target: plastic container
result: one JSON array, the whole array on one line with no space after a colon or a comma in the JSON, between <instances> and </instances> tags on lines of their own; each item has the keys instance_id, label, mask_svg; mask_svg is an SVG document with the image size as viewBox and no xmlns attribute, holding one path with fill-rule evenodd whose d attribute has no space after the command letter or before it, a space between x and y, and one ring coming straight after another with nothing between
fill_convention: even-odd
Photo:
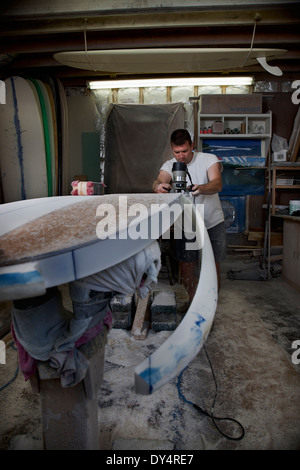
<instances>
[{"instance_id":1,"label":"plastic container","mask_svg":"<svg viewBox=\"0 0 300 470\"><path fill-rule=\"evenodd\" d=\"M76 180L71 183L72 188L71 195L103 195L104 193L104 189L105 185L104 183L88 181L82 181Z\"/></svg>"},{"instance_id":2,"label":"plastic container","mask_svg":"<svg viewBox=\"0 0 300 470\"><path fill-rule=\"evenodd\" d=\"M300 211L300 200L290 200L289 203L289 214L292 215L293 215L294 212L299 211Z\"/></svg>"}]
</instances>

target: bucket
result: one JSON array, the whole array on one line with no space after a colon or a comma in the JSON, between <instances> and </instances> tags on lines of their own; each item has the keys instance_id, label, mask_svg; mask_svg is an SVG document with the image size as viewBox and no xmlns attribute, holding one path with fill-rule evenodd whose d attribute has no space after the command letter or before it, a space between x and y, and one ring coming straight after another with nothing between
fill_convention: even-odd
<instances>
[{"instance_id":1,"label":"bucket","mask_svg":"<svg viewBox=\"0 0 300 470\"><path fill-rule=\"evenodd\" d=\"M289 213L291 216L294 212L299 211L300 211L300 200L290 200L289 203Z\"/></svg>"}]
</instances>

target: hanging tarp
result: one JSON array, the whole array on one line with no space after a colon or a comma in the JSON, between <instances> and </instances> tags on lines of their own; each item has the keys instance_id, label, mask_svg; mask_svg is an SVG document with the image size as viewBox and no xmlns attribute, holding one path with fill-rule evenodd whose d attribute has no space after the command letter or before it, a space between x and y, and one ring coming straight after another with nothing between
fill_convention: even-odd
<instances>
[{"instance_id":1,"label":"hanging tarp","mask_svg":"<svg viewBox=\"0 0 300 470\"><path fill-rule=\"evenodd\" d=\"M147 193L152 191L152 184L157 175L159 169L164 162L172 157L170 142L170 136L173 130L184 127L185 111L183 103L174 103L172 104L150 105L135 104L127 105L113 105L107 119L106 129L104 181L107 187L106 193Z\"/></svg>"}]
</instances>

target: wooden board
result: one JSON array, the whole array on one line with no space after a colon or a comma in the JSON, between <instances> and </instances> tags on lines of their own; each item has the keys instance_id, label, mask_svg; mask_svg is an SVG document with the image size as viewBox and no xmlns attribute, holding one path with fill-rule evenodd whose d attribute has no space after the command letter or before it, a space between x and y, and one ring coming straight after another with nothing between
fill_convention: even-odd
<instances>
[{"instance_id":1,"label":"wooden board","mask_svg":"<svg viewBox=\"0 0 300 470\"><path fill-rule=\"evenodd\" d=\"M147 334L147 330L149 322L146 319L146 315L150 297L150 291L147 296L143 299L139 297L138 298L136 311L132 328L131 332L135 339L142 340L146 339Z\"/></svg>"},{"instance_id":2,"label":"wooden board","mask_svg":"<svg viewBox=\"0 0 300 470\"><path fill-rule=\"evenodd\" d=\"M1 151L0 156L1 176L4 199L4 202L8 202L39 197L43 197L48 195L47 184L47 176L45 146L43 124L39 102L30 84L24 79L20 77L12 77L5 80L7 101L6 104L0 104L0 143Z\"/></svg>"},{"instance_id":3,"label":"wooden board","mask_svg":"<svg viewBox=\"0 0 300 470\"><path fill-rule=\"evenodd\" d=\"M265 57L269 60L279 57L287 52L286 50L278 49L254 49L249 53L249 49L235 48L166 48L162 49L137 49L82 51L61 52L54 54L54 58L59 62L65 65L81 69L117 73L164 73L211 71L220 70L252 65L257 63L257 57Z\"/></svg>"}]
</instances>

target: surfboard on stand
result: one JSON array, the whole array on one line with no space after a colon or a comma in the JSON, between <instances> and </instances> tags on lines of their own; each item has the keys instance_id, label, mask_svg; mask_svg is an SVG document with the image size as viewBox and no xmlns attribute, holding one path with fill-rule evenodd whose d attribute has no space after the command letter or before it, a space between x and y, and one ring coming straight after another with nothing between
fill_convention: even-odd
<instances>
[{"instance_id":1,"label":"surfboard on stand","mask_svg":"<svg viewBox=\"0 0 300 470\"><path fill-rule=\"evenodd\" d=\"M46 158L43 124L40 113L39 102L30 84L24 79L20 77L11 77L5 80L7 95L6 104L0 104L0 142L1 152L0 156L1 178L4 202L8 202L25 199L48 196Z\"/></svg>"},{"instance_id":2,"label":"surfboard on stand","mask_svg":"<svg viewBox=\"0 0 300 470\"><path fill-rule=\"evenodd\" d=\"M129 227L139 226L142 222L140 217L136 220L127 220L121 214L120 198L127 197L128 207L132 204L142 204L148 209L143 219L146 227L150 225L157 238L168 229L165 223L168 219L170 227L173 221L167 216L174 203L182 210L186 206L193 207L191 199L178 193L171 194L144 194L89 196L67 196L21 201L0 206L0 300L6 300L30 297L43 294L46 288L79 279L111 267L129 258L145 248L153 242L150 236L137 238L122 235L129 234ZM135 367L135 386L138 393L151 394L178 375L198 353L205 342L212 325L217 304L217 278L213 253L208 235L199 211L196 211L196 229L202 235L201 264L200 277L195 296L184 318L177 328L159 348L144 361ZM98 239L96 229L99 219L96 215L97 207L102 204L110 204L116 209L117 219L116 228L111 231L112 238ZM157 208L157 212L152 212L153 205ZM164 220L164 227L159 223Z\"/></svg>"}]
</instances>

